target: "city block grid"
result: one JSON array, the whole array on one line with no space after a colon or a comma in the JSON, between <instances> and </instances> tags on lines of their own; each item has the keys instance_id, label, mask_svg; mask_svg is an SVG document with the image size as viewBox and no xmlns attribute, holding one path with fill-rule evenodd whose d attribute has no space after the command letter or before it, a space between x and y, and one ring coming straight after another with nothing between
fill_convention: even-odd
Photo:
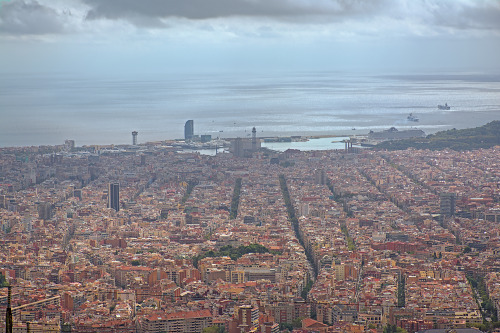
<instances>
[{"instance_id":1,"label":"city block grid","mask_svg":"<svg viewBox=\"0 0 500 333\"><path fill-rule=\"evenodd\" d=\"M0 283L11 286L10 301L7 288L0 289L1 330L6 330L5 309L11 309L13 332L277 332L281 331L310 332L413 332L431 329L464 329L497 322L500 297L500 224L500 147L466 152L409 150L401 151L327 151L305 152L291 150L281 153L260 150L249 157L236 157L228 152L210 156L172 151L157 143L115 152L64 151L56 147L5 148L0 150L0 279Z\"/></svg>"}]
</instances>

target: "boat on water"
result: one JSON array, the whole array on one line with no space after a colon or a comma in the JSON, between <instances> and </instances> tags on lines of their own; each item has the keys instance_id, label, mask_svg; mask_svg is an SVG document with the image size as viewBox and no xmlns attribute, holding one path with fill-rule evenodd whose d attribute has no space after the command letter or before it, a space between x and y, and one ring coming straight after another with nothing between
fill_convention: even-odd
<instances>
[{"instance_id":1,"label":"boat on water","mask_svg":"<svg viewBox=\"0 0 500 333\"><path fill-rule=\"evenodd\" d=\"M438 109L441 110L450 110L450 106L446 103L443 105L438 105Z\"/></svg>"},{"instance_id":2,"label":"boat on water","mask_svg":"<svg viewBox=\"0 0 500 333\"><path fill-rule=\"evenodd\" d=\"M417 122L419 121L419 118L415 117L412 113L410 113L407 118L408 121Z\"/></svg>"}]
</instances>

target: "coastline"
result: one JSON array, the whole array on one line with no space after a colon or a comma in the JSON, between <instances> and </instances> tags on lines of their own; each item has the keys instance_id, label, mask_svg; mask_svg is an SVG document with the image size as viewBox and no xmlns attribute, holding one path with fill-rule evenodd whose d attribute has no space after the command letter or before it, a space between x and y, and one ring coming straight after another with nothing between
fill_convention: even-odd
<instances>
[{"instance_id":1,"label":"coastline","mask_svg":"<svg viewBox=\"0 0 500 333\"><path fill-rule=\"evenodd\" d=\"M0 147L61 144L66 139L74 140L77 145L121 145L131 143L130 132L138 131L138 143L162 141L183 137L183 127L187 119L193 119L195 134L223 138L249 137L252 128L257 127L257 137L276 137L295 136L315 138L360 135L395 127L399 129L419 128L429 134L454 128L460 129L480 126L500 118L500 82L493 80L456 80L451 76L438 81L421 77L408 80L403 77L385 77L337 75L312 75L301 73L286 76L268 77L253 75L251 81L241 85L240 78L220 76L183 78L173 81L166 77L153 81L122 78L112 81L96 78L80 78L76 79L45 76L34 78L28 75L7 80L0 86L0 107L4 121L0 122ZM406 120L410 112L420 119L418 123ZM437 104L450 104L450 110L437 110Z\"/></svg>"}]
</instances>

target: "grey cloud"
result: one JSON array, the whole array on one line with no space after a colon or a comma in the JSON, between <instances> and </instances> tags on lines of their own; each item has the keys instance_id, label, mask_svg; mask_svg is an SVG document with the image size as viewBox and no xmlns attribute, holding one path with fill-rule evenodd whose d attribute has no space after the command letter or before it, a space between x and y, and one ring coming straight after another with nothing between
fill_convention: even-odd
<instances>
[{"instance_id":1,"label":"grey cloud","mask_svg":"<svg viewBox=\"0 0 500 333\"><path fill-rule=\"evenodd\" d=\"M106 18L111 19L129 19L135 16L143 16L153 18L180 17L190 19L207 19L234 16L265 17L281 17L328 16L334 16L355 15L373 11L379 8L387 0L140 0L82 0L93 8L87 14L88 19Z\"/></svg>"},{"instance_id":2,"label":"grey cloud","mask_svg":"<svg viewBox=\"0 0 500 333\"><path fill-rule=\"evenodd\" d=\"M60 14L55 10L49 7L43 5L36 1L30 1L18 0L12 2L4 3L0 8L0 33L5 34L19 35L28 34L38 35L56 33L60 33L64 31L64 15L70 15L69 13L65 14Z\"/></svg>"},{"instance_id":3,"label":"grey cloud","mask_svg":"<svg viewBox=\"0 0 500 333\"><path fill-rule=\"evenodd\" d=\"M87 15L88 20L103 18L110 19L124 19L141 26L149 20L154 21L156 26L162 18L177 17L196 20L236 16L257 17L264 17L300 23L307 22L323 23L340 21L345 19L365 17L369 19L376 17L387 17L405 21L409 19L415 19L424 23L436 26L443 26L458 29L500 29L500 2L496 0L477 1L473 2L462 0L429 0L425 1L405 0L81 0L91 7ZM428 15L419 19L418 15L424 13ZM404 5L409 2L410 8Z\"/></svg>"},{"instance_id":4,"label":"grey cloud","mask_svg":"<svg viewBox=\"0 0 500 333\"><path fill-rule=\"evenodd\" d=\"M481 29L500 30L500 3L498 3L486 5L482 7L478 7L469 5L466 5L459 10L455 15L450 16L446 16L446 13L435 14L439 19L435 24L442 24L457 28L458 29Z\"/></svg>"},{"instance_id":5,"label":"grey cloud","mask_svg":"<svg viewBox=\"0 0 500 333\"><path fill-rule=\"evenodd\" d=\"M429 26L450 28L460 30L495 30L500 31L500 1L496 0L473 1L459 0L448 1L446 0L428 0L417 3L418 10L414 19ZM412 11L406 7L398 18L403 19L411 17ZM405 0L413 5L415 10L415 4L414 0Z\"/></svg>"},{"instance_id":6,"label":"grey cloud","mask_svg":"<svg viewBox=\"0 0 500 333\"><path fill-rule=\"evenodd\" d=\"M273 19L288 23L333 23L347 20L368 26L376 22L372 29L376 34L379 28L383 29L384 19L389 18L388 22L415 22L432 29L442 27L458 30L492 30L496 33L500 33L500 0L471 1L467 0L427 0L423 1L407 0L78 0L68 1L67 5L62 1L52 3L48 0L14 0L9 2L4 2L0 9L0 34L9 34L13 35L61 33L72 29L76 31L87 28L91 25L81 25L81 15L86 15L86 19L90 21L99 19L118 20L125 20L138 27L152 28L166 28L177 22L164 20L168 18L182 18L190 20L203 20L230 17L248 17ZM78 18L70 16L68 12L64 12L57 6L83 5L76 12L80 12ZM280 31L256 31L257 35L271 36Z\"/></svg>"}]
</instances>

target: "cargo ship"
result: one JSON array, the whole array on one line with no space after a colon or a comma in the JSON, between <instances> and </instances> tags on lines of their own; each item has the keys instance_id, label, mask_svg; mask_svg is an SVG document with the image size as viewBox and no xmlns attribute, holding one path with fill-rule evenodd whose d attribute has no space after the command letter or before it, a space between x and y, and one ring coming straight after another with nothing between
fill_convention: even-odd
<instances>
[{"instance_id":1,"label":"cargo ship","mask_svg":"<svg viewBox=\"0 0 500 333\"><path fill-rule=\"evenodd\" d=\"M443 105L438 105L438 109L441 110L450 110L450 106L446 103Z\"/></svg>"},{"instance_id":2,"label":"cargo ship","mask_svg":"<svg viewBox=\"0 0 500 333\"><path fill-rule=\"evenodd\" d=\"M408 121L417 122L419 121L419 118L418 118L412 115L414 114L410 113L407 118Z\"/></svg>"}]
</instances>

